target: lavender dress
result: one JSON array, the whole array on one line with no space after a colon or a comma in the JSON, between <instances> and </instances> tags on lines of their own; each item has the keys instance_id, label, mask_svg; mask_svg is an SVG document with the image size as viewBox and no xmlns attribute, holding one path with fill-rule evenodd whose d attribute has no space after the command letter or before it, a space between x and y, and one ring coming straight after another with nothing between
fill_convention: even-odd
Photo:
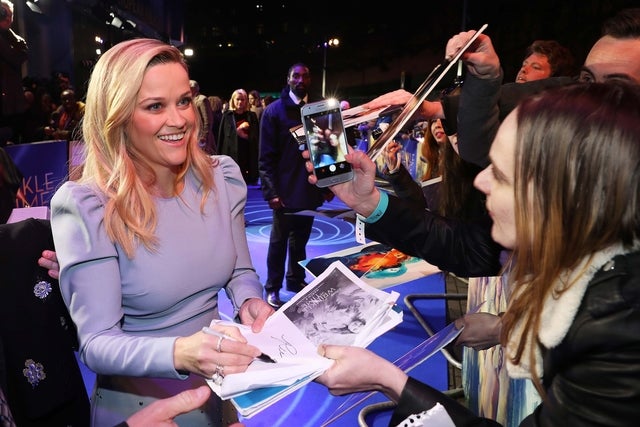
<instances>
[{"instance_id":1,"label":"lavender dress","mask_svg":"<svg viewBox=\"0 0 640 427\"><path fill-rule=\"evenodd\" d=\"M128 259L120 247L108 239L104 225L104 196L88 186L69 181L62 185L51 201L51 223L61 271L60 284L65 302L78 328L81 360L98 375L92 399L92 426L113 426L154 400L171 396L182 390L204 384L204 379L194 374L186 375L174 370L173 349L176 338L193 334L218 317L218 292L224 288L236 309L248 298L262 298L262 287L251 261L244 228L244 211L247 189L238 166L228 156L217 156L220 162L214 169L216 190L206 203L204 216L200 212L200 193L195 175L188 173L183 193L178 197L157 200L158 218L157 233L159 244L157 252L150 252L143 246L138 248L133 260ZM205 407L176 418L179 425L220 425L221 402L214 394Z\"/></svg>"}]
</instances>

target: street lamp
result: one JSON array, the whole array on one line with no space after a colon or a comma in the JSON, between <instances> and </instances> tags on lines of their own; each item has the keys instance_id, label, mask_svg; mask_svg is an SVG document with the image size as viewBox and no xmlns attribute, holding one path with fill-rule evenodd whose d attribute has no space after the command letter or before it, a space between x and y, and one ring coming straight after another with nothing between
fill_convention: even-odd
<instances>
[{"instance_id":1,"label":"street lamp","mask_svg":"<svg viewBox=\"0 0 640 427\"><path fill-rule=\"evenodd\" d=\"M326 84L326 79L327 57L327 49L330 47L337 47L340 42L338 38L332 38L323 43L323 64L322 87L322 97L325 98Z\"/></svg>"}]
</instances>

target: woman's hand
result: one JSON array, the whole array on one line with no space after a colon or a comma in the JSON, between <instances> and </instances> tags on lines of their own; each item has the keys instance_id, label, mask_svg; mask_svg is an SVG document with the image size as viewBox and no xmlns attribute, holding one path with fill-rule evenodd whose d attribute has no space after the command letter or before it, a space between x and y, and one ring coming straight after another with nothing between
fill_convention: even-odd
<instances>
[{"instance_id":1,"label":"woman's hand","mask_svg":"<svg viewBox=\"0 0 640 427\"><path fill-rule=\"evenodd\" d=\"M390 141L383 152L384 161L385 161L386 168L390 171L394 170L398 165L398 152L402 150L402 145L394 141Z\"/></svg>"},{"instance_id":2,"label":"woman's hand","mask_svg":"<svg viewBox=\"0 0 640 427\"><path fill-rule=\"evenodd\" d=\"M470 347L476 350L484 350L494 346L500 343L501 325L501 318L496 315L484 312L467 314L456 320L456 328L465 327L456 339L455 344Z\"/></svg>"},{"instance_id":3,"label":"woman's hand","mask_svg":"<svg viewBox=\"0 0 640 427\"><path fill-rule=\"evenodd\" d=\"M251 326L253 332L257 333L261 331L268 317L272 315L275 311L271 306L262 299L255 298L251 298L244 301L239 310L239 317L242 324Z\"/></svg>"},{"instance_id":4,"label":"woman's hand","mask_svg":"<svg viewBox=\"0 0 640 427\"><path fill-rule=\"evenodd\" d=\"M332 395L342 395L356 392L369 391L381 391L392 400L397 402L408 379L407 375L397 366L368 350L360 347L328 345L323 344L318 348L318 352L321 356L336 360L334 364L314 381L326 386Z\"/></svg>"},{"instance_id":5,"label":"woman's hand","mask_svg":"<svg viewBox=\"0 0 640 427\"><path fill-rule=\"evenodd\" d=\"M362 105L365 109L373 110L389 106L403 106L412 99L413 94L403 89L398 89L398 90L384 94L376 98L369 102ZM434 119L438 118L445 119L442 104L438 101L431 101L425 100L416 113L413 118L416 119L420 118L425 119Z\"/></svg>"},{"instance_id":6,"label":"woman's hand","mask_svg":"<svg viewBox=\"0 0 640 427\"><path fill-rule=\"evenodd\" d=\"M375 98L371 101L362 105L363 108L368 109L376 109L385 107L389 106L404 105L410 100L413 94L403 89L400 89L384 94Z\"/></svg>"},{"instance_id":7,"label":"woman's hand","mask_svg":"<svg viewBox=\"0 0 640 427\"><path fill-rule=\"evenodd\" d=\"M345 160L351 164L354 172L354 178L349 181L329 187L333 193L337 196L348 206L353 209L358 213L366 217L370 215L376 208L380 198L379 190L375 186L375 178L377 167L375 163L362 151L355 151L349 146L349 153L345 156ZM313 173L313 164L309 160L309 153L306 149L302 154L305 159L307 159L306 168L310 174L308 178L309 183L315 185L317 182L317 178Z\"/></svg>"},{"instance_id":8,"label":"woman's hand","mask_svg":"<svg viewBox=\"0 0 640 427\"><path fill-rule=\"evenodd\" d=\"M244 372L253 361L262 352L256 347L249 344L236 326L211 325L211 329L230 337L228 339L208 334L200 331L190 336L177 338L174 347L174 365L176 370L191 372L210 379L216 374L223 376L228 374Z\"/></svg>"}]
</instances>

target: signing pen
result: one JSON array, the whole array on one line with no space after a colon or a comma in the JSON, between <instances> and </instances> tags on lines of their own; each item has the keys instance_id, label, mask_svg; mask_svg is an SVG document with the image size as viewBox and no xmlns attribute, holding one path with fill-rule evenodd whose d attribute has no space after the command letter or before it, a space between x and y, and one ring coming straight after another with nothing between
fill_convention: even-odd
<instances>
[{"instance_id":1,"label":"signing pen","mask_svg":"<svg viewBox=\"0 0 640 427\"><path fill-rule=\"evenodd\" d=\"M204 333L233 341L238 341L232 337L212 329L208 327L203 327L202 330ZM277 363L277 361L265 353L262 353L256 358L264 362L271 363Z\"/></svg>"}]
</instances>

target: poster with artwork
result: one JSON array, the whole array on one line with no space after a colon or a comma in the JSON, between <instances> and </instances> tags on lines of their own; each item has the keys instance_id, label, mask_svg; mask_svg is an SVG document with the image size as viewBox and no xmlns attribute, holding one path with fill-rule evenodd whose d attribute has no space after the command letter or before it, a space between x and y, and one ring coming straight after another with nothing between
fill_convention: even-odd
<instances>
[{"instance_id":1,"label":"poster with artwork","mask_svg":"<svg viewBox=\"0 0 640 427\"><path fill-rule=\"evenodd\" d=\"M343 264L336 262L314 281L315 286L306 290L281 308L285 316L316 346L324 343L365 347L380 333L372 333L380 330L382 324L386 330L400 322L401 316L397 312L388 313L393 307L398 296L397 292L387 293L364 285ZM393 324L384 324L389 321Z\"/></svg>"},{"instance_id":2,"label":"poster with artwork","mask_svg":"<svg viewBox=\"0 0 640 427\"><path fill-rule=\"evenodd\" d=\"M508 374L506 366L505 354L501 345L497 345L488 349L477 351L468 347L463 348L464 354L463 358L462 379L464 391L470 409L479 415L496 420L505 427L515 427L539 405L541 399L531 381L527 379L511 379ZM494 314L498 314L506 310L508 298L508 285L505 277L481 277L469 279L468 298L468 309L472 307L479 307L478 311Z\"/></svg>"},{"instance_id":3,"label":"poster with artwork","mask_svg":"<svg viewBox=\"0 0 640 427\"><path fill-rule=\"evenodd\" d=\"M334 261L339 261L352 271L355 275L372 287L379 289L383 289L440 272L438 268L419 258L407 255L387 245L376 242L372 242L364 245L360 245L311 259L298 262L315 277L321 275Z\"/></svg>"}]
</instances>

